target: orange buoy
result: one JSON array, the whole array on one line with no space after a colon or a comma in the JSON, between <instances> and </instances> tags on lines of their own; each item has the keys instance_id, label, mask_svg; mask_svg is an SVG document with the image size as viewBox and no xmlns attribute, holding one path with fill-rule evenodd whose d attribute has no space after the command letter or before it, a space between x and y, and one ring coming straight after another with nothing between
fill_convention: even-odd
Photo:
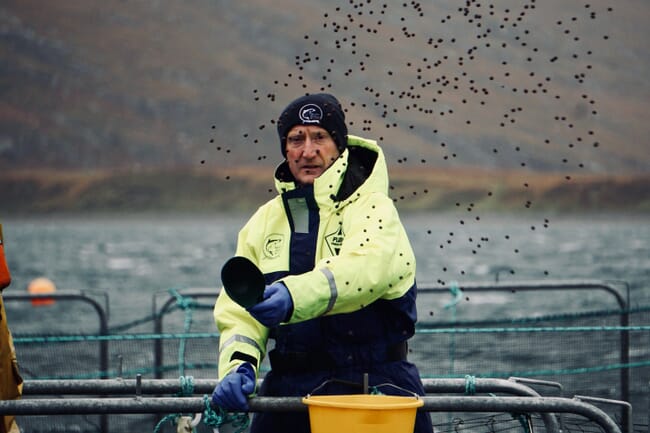
<instances>
[{"instance_id":1,"label":"orange buoy","mask_svg":"<svg viewBox=\"0 0 650 433\"><path fill-rule=\"evenodd\" d=\"M47 294L51 294L56 292L56 287L52 281L44 277L40 277L31 281L27 288L28 293L34 295ZM33 306L38 306L51 305L55 302L53 298L39 298L41 297L30 300Z\"/></svg>"}]
</instances>

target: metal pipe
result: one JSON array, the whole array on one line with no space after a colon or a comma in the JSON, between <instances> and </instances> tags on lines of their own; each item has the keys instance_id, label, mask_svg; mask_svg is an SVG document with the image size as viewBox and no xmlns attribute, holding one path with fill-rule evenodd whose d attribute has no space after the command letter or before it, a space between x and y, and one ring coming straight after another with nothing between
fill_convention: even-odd
<instances>
[{"instance_id":1,"label":"metal pipe","mask_svg":"<svg viewBox=\"0 0 650 433\"><path fill-rule=\"evenodd\" d=\"M179 392L181 383L176 379L141 379L139 387L137 379L111 379L107 380L31 380L23 382L23 395L44 395L75 394L88 395L129 394L133 395L148 394L170 394ZM477 378L475 382L475 392L480 393L505 393L517 396L524 396L539 397L540 395L530 387L518 383L512 378L507 380L503 379ZM458 378L444 379L422 379L426 393L454 393L463 394L466 390L466 380ZM212 379L194 379L193 384L195 394L210 394L218 382ZM542 415L547 430L551 433L557 433L561 430L556 418L552 414L544 413Z\"/></svg>"},{"instance_id":2,"label":"metal pipe","mask_svg":"<svg viewBox=\"0 0 650 433\"><path fill-rule=\"evenodd\" d=\"M511 377L507 380L519 383L538 385L556 388L559 390L559 397L563 397L563 386L558 382L527 378L519 377ZM553 415L549 414L542 414L542 416L547 424L547 425L551 425L558 431L564 431L563 418L561 413L559 419L559 426L558 421ZM550 420L547 418L551 418Z\"/></svg>"},{"instance_id":3,"label":"metal pipe","mask_svg":"<svg viewBox=\"0 0 650 433\"><path fill-rule=\"evenodd\" d=\"M23 395L93 395L128 394L132 395L163 394L172 394L180 391L180 384L178 379L141 379L139 385L137 379L122 379L94 380L29 380L24 382L23 389ZM540 397L540 395L533 389L517 382L520 378L501 379L481 378L475 378L475 393L504 393L516 396ZM438 378L434 379L422 379L426 393L451 393L464 394L466 390L466 379L454 378ZM213 379L193 379L194 394L211 394L218 382ZM543 413L542 417L546 426L546 430L552 433L558 433L561 429L555 417L551 414Z\"/></svg>"},{"instance_id":4,"label":"metal pipe","mask_svg":"<svg viewBox=\"0 0 650 433\"><path fill-rule=\"evenodd\" d=\"M625 409L625 414L624 421L628 420L622 424L627 430L623 429L623 432L628 433L633 433L632 416L632 405L628 402L602 398L586 396L578 395L574 395L574 399L581 401L597 402L600 403L620 406Z\"/></svg>"},{"instance_id":5,"label":"metal pipe","mask_svg":"<svg viewBox=\"0 0 650 433\"><path fill-rule=\"evenodd\" d=\"M161 398L93 398L71 399L31 399L0 401L0 415L55 415L78 414L114 414L159 413L202 413L205 409L204 399L195 397ZM596 423L608 433L621 433L620 429L603 411L592 405L573 399L554 397L472 397L429 396L420 398L425 402L420 410L431 412L471 412L570 413L583 416ZM250 412L290 412L307 410L307 406L303 404L301 397L254 397L249 400Z\"/></svg>"},{"instance_id":6,"label":"metal pipe","mask_svg":"<svg viewBox=\"0 0 650 433\"><path fill-rule=\"evenodd\" d=\"M518 396L540 397L539 393L527 386L519 383L515 380L520 378L499 379L481 378L476 378L474 382L474 388L476 393L505 393ZM466 389L466 383L465 379L423 379L422 382L427 393L435 392L440 393L444 392L451 393L465 393ZM546 429L549 433L559 433L561 428L557 420L553 414L549 413L542 413L541 416L544 422Z\"/></svg>"},{"instance_id":7,"label":"metal pipe","mask_svg":"<svg viewBox=\"0 0 650 433\"><path fill-rule=\"evenodd\" d=\"M493 290L500 291L506 291L519 290L523 291L546 290L557 290L574 289L581 290L598 289L606 291L614 297L621 308L625 308L627 304L626 300L612 284L599 280L556 280L545 280L541 282L518 281L506 282L499 282L498 284L468 283L464 283L458 287L464 292ZM449 292L449 287L431 287L430 285L418 283L418 292L423 293L429 292L434 293L438 292L445 293Z\"/></svg>"},{"instance_id":8,"label":"metal pipe","mask_svg":"<svg viewBox=\"0 0 650 433\"><path fill-rule=\"evenodd\" d=\"M23 395L60 395L64 394L73 395L83 395L136 394L137 379L84 379L26 380L23 384ZM504 379L475 378L475 388L477 393L506 393L518 396L539 396L539 394L531 388L513 381ZM433 379L422 379L426 393L465 393L465 380L460 378L437 378ZM178 379L141 379L140 388L142 394L172 394L181 391L181 385ZM194 394L211 393L219 381L215 379L193 379Z\"/></svg>"}]
</instances>

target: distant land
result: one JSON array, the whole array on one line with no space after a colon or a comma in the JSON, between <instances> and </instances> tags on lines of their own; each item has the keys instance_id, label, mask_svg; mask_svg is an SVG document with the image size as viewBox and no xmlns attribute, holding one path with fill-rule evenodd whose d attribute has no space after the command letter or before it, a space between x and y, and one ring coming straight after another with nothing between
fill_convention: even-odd
<instances>
[{"instance_id":1,"label":"distant land","mask_svg":"<svg viewBox=\"0 0 650 433\"><path fill-rule=\"evenodd\" d=\"M136 171L47 171L25 170L0 173L0 201L2 208L0 216L39 216L69 214L74 215L154 213L184 214L249 213L276 194L271 179L272 171L251 167L239 167L235 169L147 169ZM545 174L516 171L488 171L461 169L438 171L399 168L391 170L391 184L389 193L399 209L405 211L468 212L474 217L486 213L574 214L579 213L631 214L650 214L650 175L631 175L625 176Z\"/></svg>"}]
</instances>

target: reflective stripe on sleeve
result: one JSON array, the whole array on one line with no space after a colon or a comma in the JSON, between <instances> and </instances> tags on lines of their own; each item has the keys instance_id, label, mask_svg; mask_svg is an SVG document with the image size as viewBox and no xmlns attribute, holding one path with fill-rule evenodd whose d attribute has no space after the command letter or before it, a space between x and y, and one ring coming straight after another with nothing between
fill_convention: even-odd
<instances>
[{"instance_id":1,"label":"reflective stripe on sleeve","mask_svg":"<svg viewBox=\"0 0 650 433\"><path fill-rule=\"evenodd\" d=\"M331 271L327 268L320 268L321 272L325 275L328 281L330 288L330 299L326 309L323 314L326 314L331 311L334 307L336 300L338 296L338 292L334 276Z\"/></svg>"},{"instance_id":2,"label":"reflective stripe on sleeve","mask_svg":"<svg viewBox=\"0 0 650 433\"><path fill-rule=\"evenodd\" d=\"M232 344L236 342L247 344L254 347L259 353L263 353L260 347L256 341L248 337L241 335L234 335L222 344L220 349L220 353L227 347Z\"/></svg>"}]
</instances>

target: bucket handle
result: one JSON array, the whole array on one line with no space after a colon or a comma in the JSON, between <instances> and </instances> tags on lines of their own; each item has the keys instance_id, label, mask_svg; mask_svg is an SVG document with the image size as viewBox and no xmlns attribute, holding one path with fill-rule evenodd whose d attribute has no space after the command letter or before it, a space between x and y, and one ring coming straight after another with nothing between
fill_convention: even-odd
<instances>
[{"instance_id":1,"label":"bucket handle","mask_svg":"<svg viewBox=\"0 0 650 433\"><path fill-rule=\"evenodd\" d=\"M377 389L377 388L386 386L394 388L399 390L405 393L410 394L417 399L419 399L420 395L415 392L409 390L388 382L384 383L373 386L374 389ZM379 393L378 389L377 391Z\"/></svg>"},{"instance_id":2,"label":"bucket handle","mask_svg":"<svg viewBox=\"0 0 650 433\"><path fill-rule=\"evenodd\" d=\"M308 392L307 396L310 396L318 391L325 386L330 383L337 383L357 388L363 388L363 385L361 383L334 378L330 379L328 379L323 382L315 388L309 393Z\"/></svg>"},{"instance_id":3,"label":"bucket handle","mask_svg":"<svg viewBox=\"0 0 650 433\"><path fill-rule=\"evenodd\" d=\"M416 399L420 399L420 395L415 392L409 390L388 382L372 386L372 390L373 391L369 392L368 383L368 374L364 372L364 379L363 383L361 383L334 378L326 380L316 387L311 392L307 394L307 398L318 391L325 386L330 383L337 383L351 386L357 388L362 388L365 394L383 394L377 389L380 387L391 387L401 391L407 394L413 395Z\"/></svg>"}]
</instances>

